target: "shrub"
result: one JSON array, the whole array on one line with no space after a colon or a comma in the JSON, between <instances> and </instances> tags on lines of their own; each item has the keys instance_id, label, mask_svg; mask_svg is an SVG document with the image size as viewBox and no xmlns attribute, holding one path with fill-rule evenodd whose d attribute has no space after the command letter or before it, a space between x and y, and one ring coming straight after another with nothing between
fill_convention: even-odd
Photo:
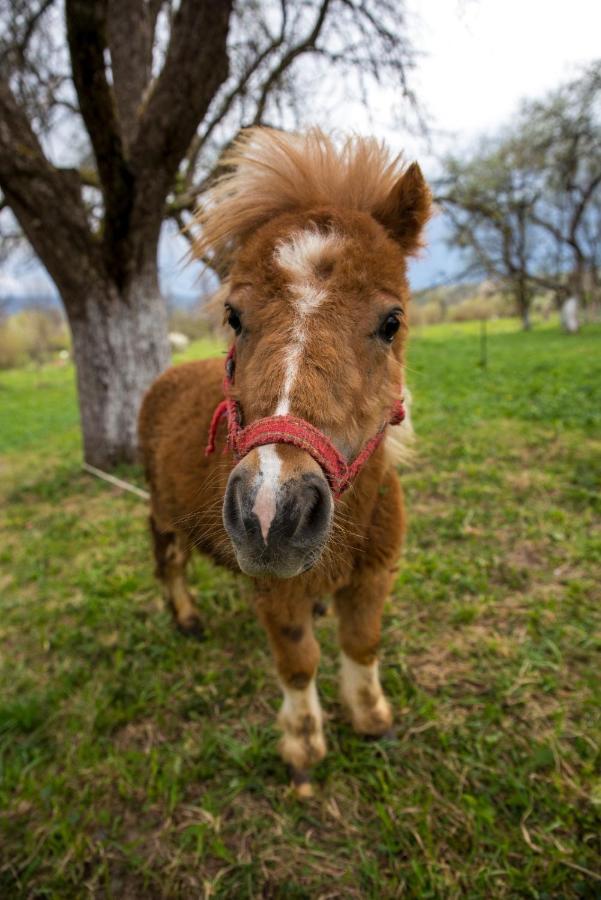
<instances>
[{"instance_id":1,"label":"shrub","mask_svg":"<svg viewBox=\"0 0 601 900\"><path fill-rule=\"evenodd\" d=\"M191 340L196 340L210 335L211 331L210 324L200 311L174 308L169 311L169 331L183 334Z\"/></svg>"},{"instance_id":2,"label":"shrub","mask_svg":"<svg viewBox=\"0 0 601 900\"><path fill-rule=\"evenodd\" d=\"M32 361L40 364L48 359L55 353L70 347L70 337L67 325L63 316L57 309L28 308L9 316L0 323L0 368L10 368Z\"/></svg>"},{"instance_id":3,"label":"shrub","mask_svg":"<svg viewBox=\"0 0 601 900\"><path fill-rule=\"evenodd\" d=\"M456 322L463 322L484 319L489 319L504 316L514 315L512 304L504 294L493 294L491 295L477 295L466 298L460 302L448 308L448 320Z\"/></svg>"},{"instance_id":4,"label":"shrub","mask_svg":"<svg viewBox=\"0 0 601 900\"><path fill-rule=\"evenodd\" d=\"M440 323L446 320L447 310L444 303L438 300L432 300L425 303L419 304L415 303L410 306L410 315L409 313L410 324L417 327Z\"/></svg>"},{"instance_id":5,"label":"shrub","mask_svg":"<svg viewBox=\"0 0 601 900\"><path fill-rule=\"evenodd\" d=\"M26 361L26 357L20 337L10 326L10 320L8 319L0 324L0 369L14 368L20 365Z\"/></svg>"}]
</instances>

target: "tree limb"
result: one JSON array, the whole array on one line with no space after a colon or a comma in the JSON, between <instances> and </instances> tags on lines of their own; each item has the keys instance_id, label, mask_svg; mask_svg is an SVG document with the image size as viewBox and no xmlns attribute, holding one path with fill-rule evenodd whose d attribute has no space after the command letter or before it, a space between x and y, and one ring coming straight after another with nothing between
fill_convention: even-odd
<instances>
[{"instance_id":1,"label":"tree limb","mask_svg":"<svg viewBox=\"0 0 601 900\"><path fill-rule=\"evenodd\" d=\"M158 2L152 10L146 0L108 0L107 31L113 77L113 89L117 107L121 132L125 146L130 146L137 133L141 103L151 77L153 41Z\"/></svg>"},{"instance_id":2,"label":"tree limb","mask_svg":"<svg viewBox=\"0 0 601 900\"><path fill-rule=\"evenodd\" d=\"M104 54L107 47L106 31L107 21L107 0L66 0L67 34L74 82L78 97L79 105L94 151L101 180L108 194L125 178L123 146L113 93L106 77Z\"/></svg>"},{"instance_id":3,"label":"tree limb","mask_svg":"<svg viewBox=\"0 0 601 900\"><path fill-rule=\"evenodd\" d=\"M228 66L226 43L232 0L182 0L174 16L171 39L162 71L153 88L142 113L138 134L130 155L137 171L150 171L159 164L172 178L180 161L188 149L195 132L216 92L227 76Z\"/></svg>"},{"instance_id":4,"label":"tree limb","mask_svg":"<svg viewBox=\"0 0 601 900\"><path fill-rule=\"evenodd\" d=\"M128 263L131 256L127 247L130 218L133 200L133 176L125 160L123 144L113 93L106 77L104 54L107 47L107 0L66 0L67 33L73 76L81 113L90 137L104 194L105 212L104 244L107 261L112 267L117 285L124 283L128 274Z\"/></svg>"},{"instance_id":5,"label":"tree limb","mask_svg":"<svg viewBox=\"0 0 601 900\"><path fill-rule=\"evenodd\" d=\"M20 40L14 48L18 55L20 64L23 65L31 39L40 20L51 6L55 3L55 0L42 0L39 7L33 12L27 21Z\"/></svg>"},{"instance_id":6,"label":"tree limb","mask_svg":"<svg viewBox=\"0 0 601 900\"><path fill-rule=\"evenodd\" d=\"M84 204L81 197L79 179L69 170L58 170L49 163L25 115L15 100L7 81L3 77L0 81L0 186L8 203L30 243L48 270L67 302L84 294L93 269L95 279L102 270L101 254L89 231Z\"/></svg>"},{"instance_id":7,"label":"tree limb","mask_svg":"<svg viewBox=\"0 0 601 900\"><path fill-rule=\"evenodd\" d=\"M148 241L149 234L158 236L166 197L173 184L179 164L186 153L197 129L217 91L228 75L227 36L233 0L182 0L173 17L171 38L162 72L155 83L142 111L137 134L131 149L131 164L136 176L136 192L132 222L132 232L137 233L141 244Z\"/></svg>"},{"instance_id":8,"label":"tree limb","mask_svg":"<svg viewBox=\"0 0 601 900\"><path fill-rule=\"evenodd\" d=\"M205 128L195 136L188 153L187 180L190 181L194 173L199 154L216 127L223 121L236 99L244 93L252 77L269 56L283 45L285 37L285 29L286 17L283 15L282 27L278 37L272 40L268 46L260 53L246 69L236 84L224 97L218 109L212 117Z\"/></svg>"}]
</instances>

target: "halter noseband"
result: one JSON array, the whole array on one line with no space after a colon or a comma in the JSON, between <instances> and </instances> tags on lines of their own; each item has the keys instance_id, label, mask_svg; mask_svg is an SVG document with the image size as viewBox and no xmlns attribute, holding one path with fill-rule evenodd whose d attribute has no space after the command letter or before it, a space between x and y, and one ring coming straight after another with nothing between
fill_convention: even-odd
<instances>
[{"instance_id":1,"label":"halter noseband","mask_svg":"<svg viewBox=\"0 0 601 900\"><path fill-rule=\"evenodd\" d=\"M207 456L214 452L216 435L221 418L227 415L228 423L227 446L238 460L257 447L269 444L289 444L307 452L323 470L335 499L339 499L380 444L387 426L400 424L406 416L402 400L395 401L389 418L372 438L367 442L354 460L350 464L326 436L306 420L292 415L279 415L264 417L246 426L242 426L240 405L230 396L230 389L233 383L235 364L235 344L228 351L225 367L224 392L225 397L214 410L209 429L209 437L205 452Z\"/></svg>"}]
</instances>

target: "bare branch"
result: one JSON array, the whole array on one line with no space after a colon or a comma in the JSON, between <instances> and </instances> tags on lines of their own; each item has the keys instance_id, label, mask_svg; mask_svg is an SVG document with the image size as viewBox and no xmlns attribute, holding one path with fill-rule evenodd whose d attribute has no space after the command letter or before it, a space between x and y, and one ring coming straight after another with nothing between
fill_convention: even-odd
<instances>
[{"instance_id":1,"label":"bare branch","mask_svg":"<svg viewBox=\"0 0 601 900\"><path fill-rule=\"evenodd\" d=\"M20 60L21 64L24 63L28 48L32 37L39 22L50 7L54 4L55 0L42 0L39 6L30 16L26 21L22 34L18 42L14 45L14 49Z\"/></svg>"},{"instance_id":2,"label":"bare branch","mask_svg":"<svg viewBox=\"0 0 601 900\"><path fill-rule=\"evenodd\" d=\"M133 176L124 158L123 145L113 93L106 77L104 55L106 48L107 0L66 0L67 33L74 81L81 111L93 148L105 199L105 225L104 242L107 259L113 269L117 284L123 283L127 277L129 251L126 245L133 198Z\"/></svg>"},{"instance_id":3,"label":"bare branch","mask_svg":"<svg viewBox=\"0 0 601 900\"><path fill-rule=\"evenodd\" d=\"M189 179L194 173L200 152L215 129L226 117L235 101L245 93L252 77L269 57L283 45L285 37L286 16L283 16L281 29L278 37L272 40L262 52L257 55L247 67L233 88L223 98L216 111L207 124L194 138L187 156L188 160L187 172Z\"/></svg>"},{"instance_id":4,"label":"bare branch","mask_svg":"<svg viewBox=\"0 0 601 900\"><path fill-rule=\"evenodd\" d=\"M90 137L96 158L100 177L108 192L119 186L124 177L123 147L113 94L106 77L104 54L107 47L106 33L107 19L107 0L66 0L67 33L74 81L79 101L80 110Z\"/></svg>"},{"instance_id":5,"label":"bare branch","mask_svg":"<svg viewBox=\"0 0 601 900\"><path fill-rule=\"evenodd\" d=\"M284 74L298 57L308 52L316 50L316 43L319 37L326 19L331 0L322 0L316 17L310 32L287 51L279 62L268 75L262 86L257 104L254 120L254 124L260 124L263 120L266 104L272 90L279 82Z\"/></svg>"},{"instance_id":6,"label":"bare branch","mask_svg":"<svg viewBox=\"0 0 601 900\"><path fill-rule=\"evenodd\" d=\"M172 34L164 66L143 111L137 138L132 149L132 159L139 170L149 169L160 159L171 176L188 149L199 122L205 113L218 88L227 76L228 66L226 43L232 0L215 0L209 3L196 0L183 0L174 16Z\"/></svg>"},{"instance_id":7,"label":"bare branch","mask_svg":"<svg viewBox=\"0 0 601 900\"><path fill-rule=\"evenodd\" d=\"M136 136L142 99L151 79L152 54L154 31L159 3L152 10L146 0L108 0L107 29L113 76L113 86L124 143L129 147Z\"/></svg>"}]
</instances>

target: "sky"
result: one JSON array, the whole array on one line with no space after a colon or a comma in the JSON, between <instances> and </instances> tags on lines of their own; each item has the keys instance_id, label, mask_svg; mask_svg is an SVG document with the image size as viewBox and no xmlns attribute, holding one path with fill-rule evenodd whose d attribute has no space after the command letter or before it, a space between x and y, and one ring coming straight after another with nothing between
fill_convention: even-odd
<instances>
[{"instance_id":1,"label":"sky","mask_svg":"<svg viewBox=\"0 0 601 900\"><path fill-rule=\"evenodd\" d=\"M467 139L508 120L522 97L537 97L577 72L578 67L598 57L601 52L601 3L597 0L572 0L568 3L549 0L409 0L409 7L416 19L415 43L426 52L416 75L417 91L440 129Z\"/></svg>"},{"instance_id":2,"label":"sky","mask_svg":"<svg viewBox=\"0 0 601 900\"><path fill-rule=\"evenodd\" d=\"M395 99L389 91L372 92L369 112L357 105L327 111L327 119L334 127L348 128L386 138L395 150L404 149L408 158L418 158L427 176L436 172L435 156L452 147L456 151L467 146L479 135L510 121L522 98L537 98L578 72L581 66L601 55L601 0L572 0L568 3L549 0L406 0L413 41L421 56L411 82L429 118L432 136L429 144L393 125L390 108ZM412 286L419 289L449 278L461 268L457 257L446 249L444 241L444 220L438 217L430 224L429 248L410 268ZM193 298L198 292L198 270L183 263L187 243L170 232L162 242L160 254L161 281L165 290L172 295ZM11 289L20 293L38 289L44 282L39 266L30 265L21 254L0 272L0 294Z\"/></svg>"}]
</instances>

